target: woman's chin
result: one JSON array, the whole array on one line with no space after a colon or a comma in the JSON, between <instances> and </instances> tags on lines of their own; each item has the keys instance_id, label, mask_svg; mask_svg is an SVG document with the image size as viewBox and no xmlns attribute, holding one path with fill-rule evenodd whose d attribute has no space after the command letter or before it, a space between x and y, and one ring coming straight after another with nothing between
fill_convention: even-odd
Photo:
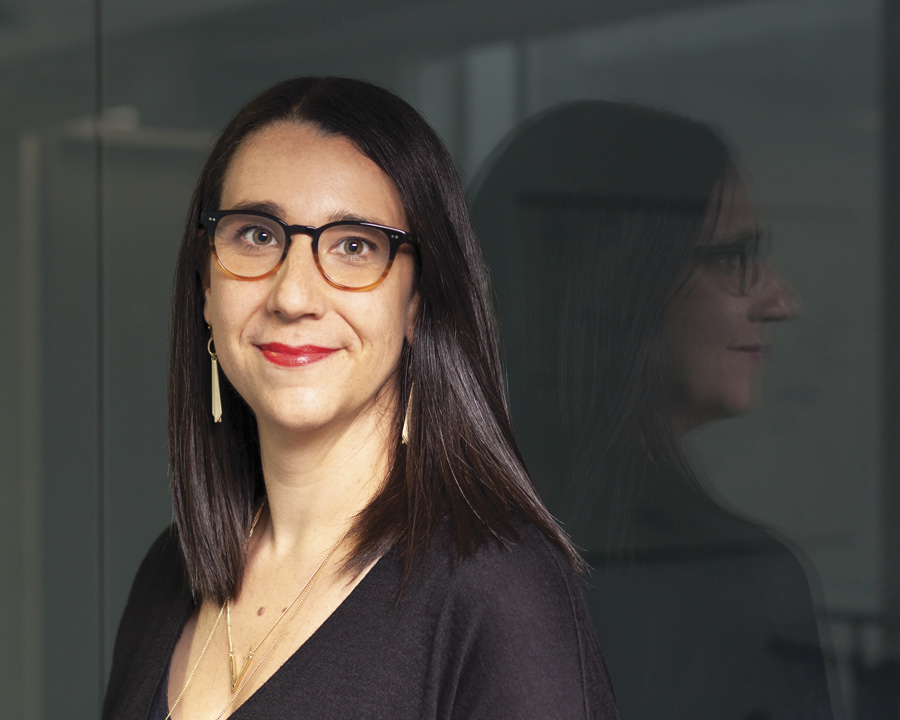
<instances>
[{"instance_id":1,"label":"woman's chin","mask_svg":"<svg viewBox=\"0 0 900 720\"><path fill-rule=\"evenodd\" d=\"M298 412L296 407L279 412L256 413L259 427L261 432L275 432L279 434L288 434L300 437L310 437L328 434L336 431L337 426L341 424L334 413L307 410Z\"/></svg>"},{"instance_id":2,"label":"woman's chin","mask_svg":"<svg viewBox=\"0 0 900 720\"><path fill-rule=\"evenodd\" d=\"M759 382L754 382L743 388L730 391L714 397L707 397L701 402L686 404L684 411L680 413L679 421L683 431L688 432L712 423L729 419L751 412L758 407L761 401L761 388Z\"/></svg>"}]
</instances>

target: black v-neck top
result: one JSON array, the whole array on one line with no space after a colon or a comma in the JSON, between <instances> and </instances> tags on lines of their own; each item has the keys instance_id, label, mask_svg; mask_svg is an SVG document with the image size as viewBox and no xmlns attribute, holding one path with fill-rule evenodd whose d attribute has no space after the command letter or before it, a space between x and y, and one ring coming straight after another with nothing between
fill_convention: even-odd
<instances>
[{"instance_id":1,"label":"black v-neck top","mask_svg":"<svg viewBox=\"0 0 900 720\"><path fill-rule=\"evenodd\" d=\"M169 674L171 666L171 661L166 667L156 692L152 701L148 720L166 720L169 714L168 693Z\"/></svg>"},{"instance_id":2,"label":"black v-neck top","mask_svg":"<svg viewBox=\"0 0 900 720\"><path fill-rule=\"evenodd\" d=\"M522 524L516 541L505 546L493 541L465 560L454 561L443 531L437 533L428 552L398 602L403 562L391 551L379 560L338 608L300 648L231 715L238 720L270 718L441 720L568 720L617 718L611 685L584 602L579 581L561 552L533 527ZM173 530L157 539L140 567L119 628L103 713L103 720L146 720L181 631L193 609Z\"/></svg>"}]
</instances>

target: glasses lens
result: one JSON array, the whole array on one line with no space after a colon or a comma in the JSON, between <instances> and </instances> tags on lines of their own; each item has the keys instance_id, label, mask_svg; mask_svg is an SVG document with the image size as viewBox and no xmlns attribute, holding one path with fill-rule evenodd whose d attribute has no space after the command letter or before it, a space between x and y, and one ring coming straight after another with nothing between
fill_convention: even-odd
<instances>
[{"instance_id":1,"label":"glasses lens","mask_svg":"<svg viewBox=\"0 0 900 720\"><path fill-rule=\"evenodd\" d=\"M285 244L285 234L280 225L272 220L260 216L235 214L223 216L216 226L213 240L217 258L224 268L233 274L245 277L254 277L263 275L273 269L281 259Z\"/></svg>"},{"instance_id":2,"label":"glasses lens","mask_svg":"<svg viewBox=\"0 0 900 720\"><path fill-rule=\"evenodd\" d=\"M387 232L378 229L359 225L334 225L321 233L318 244L318 255L320 266L327 277L336 284L350 288L361 288L377 282L382 276L390 261L391 242Z\"/></svg>"}]
</instances>

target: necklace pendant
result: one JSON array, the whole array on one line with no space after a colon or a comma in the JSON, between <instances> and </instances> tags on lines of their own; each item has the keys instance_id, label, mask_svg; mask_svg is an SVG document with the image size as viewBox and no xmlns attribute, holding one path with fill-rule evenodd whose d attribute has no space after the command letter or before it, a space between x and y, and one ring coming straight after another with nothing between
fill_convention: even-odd
<instances>
[{"instance_id":1,"label":"necklace pendant","mask_svg":"<svg viewBox=\"0 0 900 720\"><path fill-rule=\"evenodd\" d=\"M231 666L232 681L231 688L233 692L236 686L240 683L246 672L253 657L253 653L250 652L243 665L239 673L236 674L236 670L235 659L233 653L229 653L230 656Z\"/></svg>"}]
</instances>

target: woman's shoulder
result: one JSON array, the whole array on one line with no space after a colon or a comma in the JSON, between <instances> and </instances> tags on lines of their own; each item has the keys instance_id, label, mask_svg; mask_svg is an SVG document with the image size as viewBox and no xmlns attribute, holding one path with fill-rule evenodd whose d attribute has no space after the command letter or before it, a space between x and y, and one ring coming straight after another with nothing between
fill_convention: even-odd
<instances>
[{"instance_id":1,"label":"woman's shoulder","mask_svg":"<svg viewBox=\"0 0 900 720\"><path fill-rule=\"evenodd\" d=\"M505 533L488 536L474 552L450 565L448 578L459 591L466 591L478 588L482 596L495 593L497 601L508 600L517 593L540 588L541 594L580 595L581 589L580 580L564 552L538 528L524 520L516 520Z\"/></svg>"},{"instance_id":2,"label":"woman's shoulder","mask_svg":"<svg viewBox=\"0 0 900 720\"><path fill-rule=\"evenodd\" d=\"M183 599L190 593L179 547L178 535L173 525L163 530L153 542L138 567L130 592L123 619L128 617L130 612L144 613L144 609L166 607L174 598Z\"/></svg>"},{"instance_id":3,"label":"woman's shoulder","mask_svg":"<svg viewBox=\"0 0 900 720\"><path fill-rule=\"evenodd\" d=\"M516 709L532 708L547 718L616 718L611 684L584 600L580 580L562 550L533 525L518 521L510 534L486 541L473 553L459 560L450 553L442 553L447 561L437 561L438 554L431 552L428 575L439 618L436 645L452 650L441 660L459 671L448 670L448 676L457 677L463 691L456 694L462 717L518 717ZM470 700L479 707L465 705Z\"/></svg>"},{"instance_id":4,"label":"woman's shoulder","mask_svg":"<svg viewBox=\"0 0 900 720\"><path fill-rule=\"evenodd\" d=\"M488 538L472 555L448 563L444 594L446 603L468 618L470 624L482 625L487 635L501 634L528 637L552 644L560 643L586 651L595 644L592 624L585 608L582 583L565 554L540 529L522 520L505 536Z\"/></svg>"},{"instance_id":5,"label":"woman's shoulder","mask_svg":"<svg viewBox=\"0 0 900 720\"><path fill-rule=\"evenodd\" d=\"M141 562L135 578L135 583L142 581L156 582L175 573L182 577L182 565L177 532L174 525L170 525L161 532L152 543Z\"/></svg>"},{"instance_id":6,"label":"woman's shoulder","mask_svg":"<svg viewBox=\"0 0 900 720\"><path fill-rule=\"evenodd\" d=\"M155 691L177 636L192 607L191 596L182 564L177 535L173 527L164 530L152 544L138 568L117 632L112 665L104 706L104 718L133 716L132 712L139 708L146 708Z\"/></svg>"}]
</instances>

